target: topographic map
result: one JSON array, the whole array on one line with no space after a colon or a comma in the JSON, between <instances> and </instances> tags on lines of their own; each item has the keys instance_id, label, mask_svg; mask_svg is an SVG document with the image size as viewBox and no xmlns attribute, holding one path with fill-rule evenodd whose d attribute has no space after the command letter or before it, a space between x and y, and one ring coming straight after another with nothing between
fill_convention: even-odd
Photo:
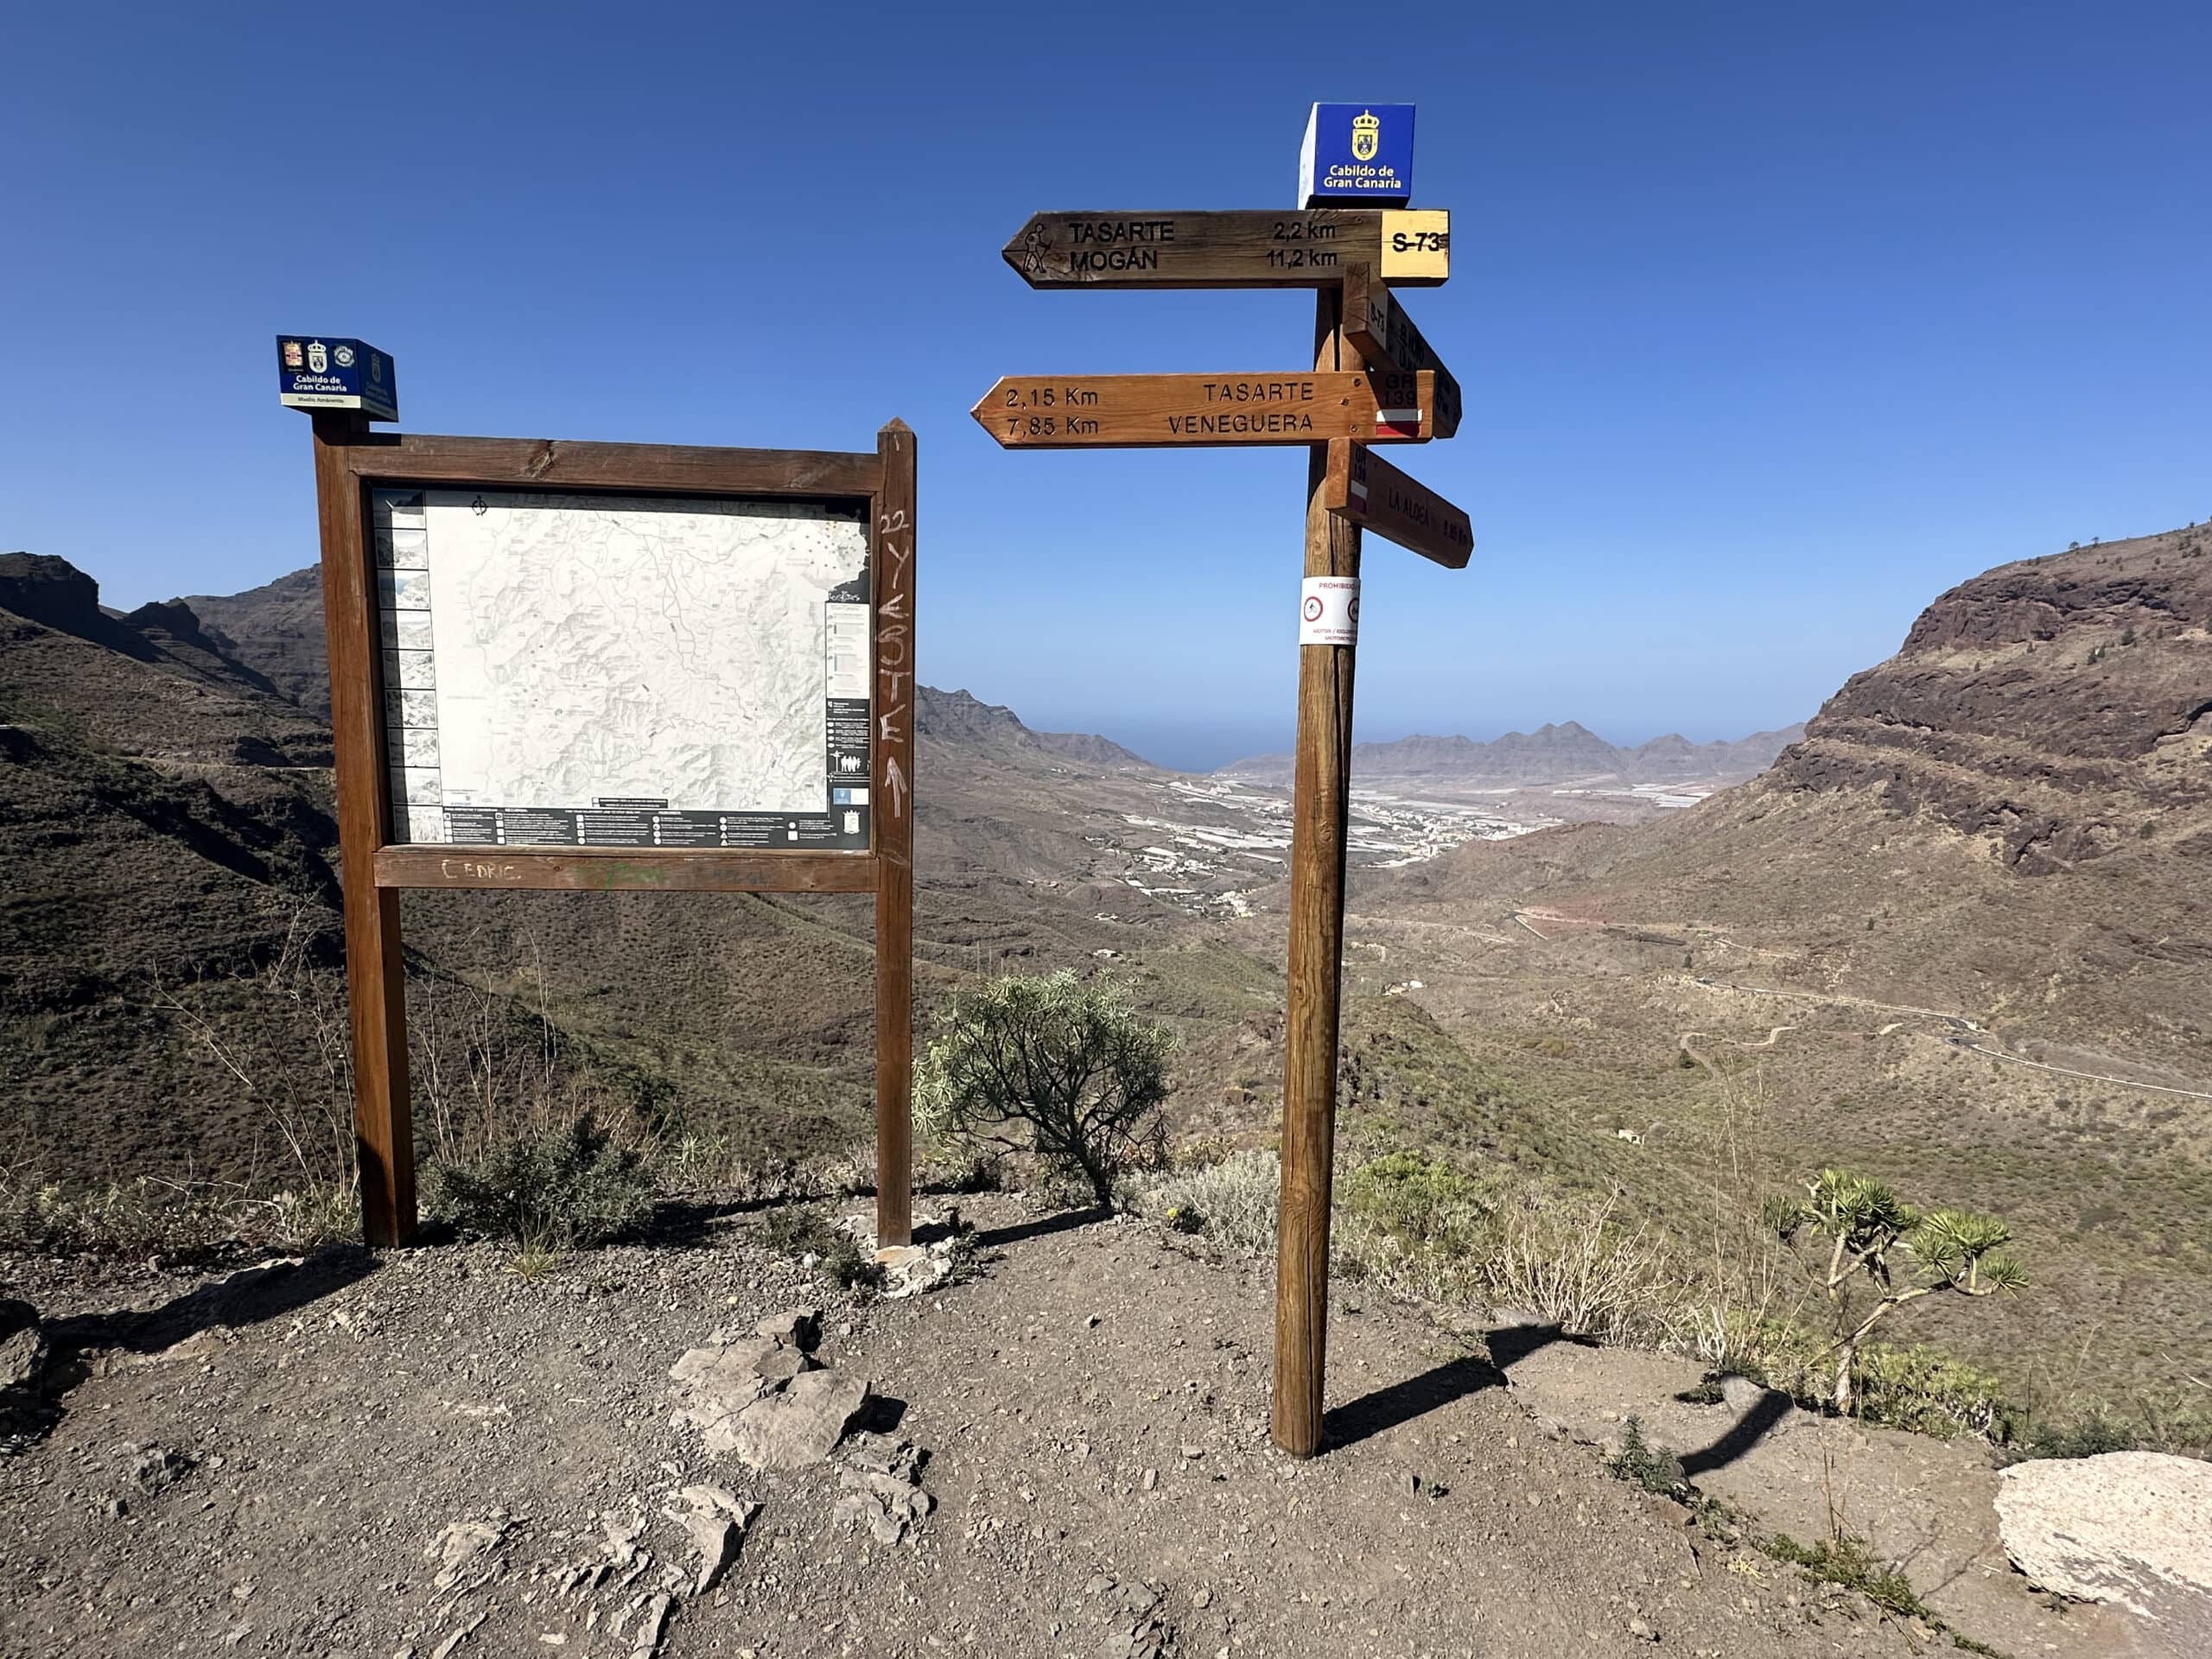
<instances>
[{"instance_id":1,"label":"topographic map","mask_svg":"<svg viewBox=\"0 0 2212 1659\"><path fill-rule=\"evenodd\" d=\"M867 698L866 525L815 504L425 490L378 493L375 532L383 583L386 683L410 840L480 840L467 813L501 810L498 840L593 841L589 829L627 811L619 843L661 842L656 812L679 827L682 814L827 814L841 765L865 785L865 759L836 754L837 710Z\"/></svg>"}]
</instances>

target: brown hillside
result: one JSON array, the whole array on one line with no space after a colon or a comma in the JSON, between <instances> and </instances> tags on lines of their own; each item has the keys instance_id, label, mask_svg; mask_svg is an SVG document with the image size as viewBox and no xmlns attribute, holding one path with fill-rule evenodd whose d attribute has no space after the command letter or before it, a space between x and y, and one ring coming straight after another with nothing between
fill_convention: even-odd
<instances>
[{"instance_id":1,"label":"brown hillside","mask_svg":"<svg viewBox=\"0 0 2212 1659\"><path fill-rule=\"evenodd\" d=\"M1921 616L1894 658L1848 681L1773 771L1776 785L1824 791L1878 788L1898 813L1923 810L1969 836L1990 837L2002 862L2027 874L2046 874L2105 855L2138 837L2158 840L2182 858L2212 859L2205 813L2212 786L2212 529L2192 529L2001 566L1947 593Z\"/></svg>"}]
</instances>

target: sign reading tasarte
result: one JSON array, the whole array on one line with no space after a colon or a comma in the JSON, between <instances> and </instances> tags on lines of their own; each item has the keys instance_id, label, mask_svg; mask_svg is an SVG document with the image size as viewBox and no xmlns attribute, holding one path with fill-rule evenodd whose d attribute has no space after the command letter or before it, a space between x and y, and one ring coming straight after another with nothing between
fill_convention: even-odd
<instances>
[{"instance_id":1,"label":"sign reading tasarte","mask_svg":"<svg viewBox=\"0 0 2212 1659\"><path fill-rule=\"evenodd\" d=\"M281 404L312 410L358 410L374 420L397 420L395 366L390 356L358 340L321 336L278 336Z\"/></svg>"},{"instance_id":2,"label":"sign reading tasarte","mask_svg":"<svg viewBox=\"0 0 2212 1659\"><path fill-rule=\"evenodd\" d=\"M1313 105L1301 150L1298 203L1306 208L1334 205L1404 203L1411 194L1415 106L1398 104L1370 105L1317 103Z\"/></svg>"}]
</instances>

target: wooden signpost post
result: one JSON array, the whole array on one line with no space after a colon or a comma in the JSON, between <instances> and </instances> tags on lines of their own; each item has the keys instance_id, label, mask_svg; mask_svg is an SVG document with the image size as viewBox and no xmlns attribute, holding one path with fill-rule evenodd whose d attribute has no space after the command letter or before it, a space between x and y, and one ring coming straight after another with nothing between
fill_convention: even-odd
<instances>
[{"instance_id":1,"label":"wooden signpost post","mask_svg":"<svg viewBox=\"0 0 2212 1659\"><path fill-rule=\"evenodd\" d=\"M1450 276L1449 215L1404 209L1319 207L1287 212L1038 213L1004 247L1004 258L1033 288L1308 288L1317 290L1313 372L1251 375L1014 376L1000 380L971 412L1006 448L1304 443L1309 445L1294 814L1273 1420L1275 1443L1302 1458L1321 1447L1344 874L1362 526L1452 569L1466 565L1472 544L1467 514L1369 452L1369 445L1449 436L1460 422L1460 388L1391 296L1389 286L1436 286ZM1352 148L1321 175L1356 184L1376 175L1377 117L1347 112ZM1394 181L1410 171L1410 128Z\"/></svg>"},{"instance_id":2,"label":"wooden signpost post","mask_svg":"<svg viewBox=\"0 0 2212 1659\"><path fill-rule=\"evenodd\" d=\"M396 402L378 409L339 385L328 342L280 339L287 402L312 411L331 690L365 1236L372 1246L406 1243L417 1227L398 899L403 888L873 893L874 900L878 1244L910 1243L915 440L903 421L884 426L874 452L779 451L437 436L372 430L369 418L396 419ZM423 499L471 499L474 508L624 513L632 524L658 503L715 516L757 512L767 522L835 520L866 575L835 607L855 615L853 660L841 665L835 640L798 644L832 660L822 751L830 772L818 813L696 810L666 801L601 801L573 811L523 801L505 807L419 804L409 700L434 654L393 629L427 613L393 610L404 561L423 563L421 591L436 597L438 552L408 553ZM430 839L410 833L419 811L446 821ZM495 826L479 842L451 832L479 821Z\"/></svg>"}]
</instances>

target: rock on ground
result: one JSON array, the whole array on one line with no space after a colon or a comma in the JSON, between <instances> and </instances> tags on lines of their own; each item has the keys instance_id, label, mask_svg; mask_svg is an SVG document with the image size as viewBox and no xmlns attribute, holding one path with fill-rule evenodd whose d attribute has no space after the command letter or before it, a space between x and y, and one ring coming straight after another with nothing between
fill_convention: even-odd
<instances>
[{"instance_id":1,"label":"rock on ground","mask_svg":"<svg viewBox=\"0 0 2212 1659\"><path fill-rule=\"evenodd\" d=\"M2037 1460L2005 1470L1995 1500L2005 1549L2017 1567L2043 1588L2075 1599L2111 1601L2188 1634L2198 1653L2212 1652L2212 1463L2147 1452L2116 1452L2084 1459Z\"/></svg>"}]
</instances>

